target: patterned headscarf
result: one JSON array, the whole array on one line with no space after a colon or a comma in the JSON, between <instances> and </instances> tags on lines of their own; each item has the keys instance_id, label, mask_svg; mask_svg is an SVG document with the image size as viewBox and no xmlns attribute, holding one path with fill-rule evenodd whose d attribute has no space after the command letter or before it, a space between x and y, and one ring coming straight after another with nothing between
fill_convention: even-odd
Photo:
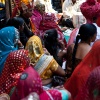
<instances>
[{"instance_id":1,"label":"patterned headscarf","mask_svg":"<svg viewBox=\"0 0 100 100\"><path fill-rule=\"evenodd\" d=\"M18 49L15 45L16 36L17 38L19 35L18 31L16 31L18 30L13 27L4 27L6 28L2 28L0 31L0 75L4 67L4 63L9 53L13 51Z\"/></svg>"},{"instance_id":2,"label":"patterned headscarf","mask_svg":"<svg viewBox=\"0 0 100 100\"><path fill-rule=\"evenodd\" d=\"M38 61L42 54L44 54L43 48L42 47L42 43L39 37L37 36L32 36L28 41L26 45L25 49L29 51L29 56L30 58L32 63L36 63Z\"/></svg>"},{"instance_id":3,"label":"patterned headscarf","mask_svg":"<svg viewBox=\"0 0 100 100\"><path fill-rule=\"evenodd\" d=\"M29 57L28 56L28 51L24 50L20 50L12 52L11 52L8 56L4 66L4 68L0 77L0 93L10 93L11 89L15 86L16 86L18 78L19 78L21 74L24 70L25 68L29 67L30 61Z\"/></svg>"},{"instance_id":4,"label":"patterned headscarf","mask_svg":"<svg viewBox=\"0 0 100 100\"><path fill-rule=\"evenodd\" d=\"M80 8L82 13L87 20L88 23L92 23L93 22L93 18L96 18L100 16L100 3L99 3L95 0L88 0L82 4Z\"/></svg>"}]
</instances>

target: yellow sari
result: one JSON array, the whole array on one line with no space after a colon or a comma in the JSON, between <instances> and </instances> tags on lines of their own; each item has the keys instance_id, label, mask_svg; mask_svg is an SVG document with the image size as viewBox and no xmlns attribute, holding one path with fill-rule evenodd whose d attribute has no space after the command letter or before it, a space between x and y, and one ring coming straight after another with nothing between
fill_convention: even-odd
<instances>
[{"instance_id":1,"label":"yellow sari","mask_svg":"<svg viewBox=\"0 0 100 100\"><path fill-rule=\"evenodd\" d=\"M31 63L36 64L34 68L39 74L42 79L47 79L52 77L54 71L56 71L58 67L58 64L53 57L54 56L46 55L44 52L40 38L37 36L32 36L28 41L26 45L26 48L25 49L29 51L29 56L31 60Z\"/></svg>"}]
</instances>

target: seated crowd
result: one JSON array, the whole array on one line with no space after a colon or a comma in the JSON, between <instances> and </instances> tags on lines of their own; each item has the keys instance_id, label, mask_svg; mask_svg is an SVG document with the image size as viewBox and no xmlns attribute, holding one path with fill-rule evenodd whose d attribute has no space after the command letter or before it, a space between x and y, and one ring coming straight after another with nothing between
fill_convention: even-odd
<instances>
[{"instance_id":1,"label":"seated crowd","mask_svg":"<svg viewBox=\"0 0 100 100\"><path fill-rule=\"evenodd\" d=\"M53 13L45 10L47 5L40 0L13 0L16 5L13 11L11 18L6 21L4 26L0 30L0 100L100 100L100 89L99 85L100 79L100 59L99 55L100 41L100 29L98 20L100 16L100 5L99 1L93 0L84 0L80 1L74 0L65 0L62 7L62 16L59 20L53 9ZM66 40L64 32L67 30L71 30L68 40ZM77 16L82 21L74 22L77 20ZM69 11L70 7L72 10L72 12ZM75 15L76 11L78 13ZM20 15L15 15L18 14Z\"/></svg>"}]
</instances>

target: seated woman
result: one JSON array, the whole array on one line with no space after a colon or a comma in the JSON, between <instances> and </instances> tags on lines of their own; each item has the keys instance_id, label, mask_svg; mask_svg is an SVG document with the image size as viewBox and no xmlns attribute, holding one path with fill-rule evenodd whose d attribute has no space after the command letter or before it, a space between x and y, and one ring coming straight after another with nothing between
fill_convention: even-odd
<instances>
[{"instance_id":1,"label":"seated woman","mask_svg":"<svg viewBox=\"0 0 100 100\"><path fill-rule=\"evenodd\" d=\"M61 30L58 26L55 20L56 20L55 15L52 13L46 13L45 10L45 5L40 3L41 4L37 4L34 9L33 14L31 18L32 23L35 25L36 29L35 33L37 34L35 35L42 36L43 36L43 34L46 30L53 29L55 29L53 28L57 29L59 35L59 39L63 40L64 38Z\"/></svg>"},{"instance_id":2,"label":"seated woman","mask_svg":"<svg viewBox=\"0 0 100 100\"><path fill-rule=\"evenodd\" d=\"M14 92L11 97L11 100L29 100L30 97L32 100L36 99L34 100L69 100L70 96L71 96L69 92L63 88L62 90L55 89L43 90L42 83L42 82L39 75L38 74L32 67L28 67L22 74L19 79L18 83Z\"/></svg>"},{"instance_id":3,"label":"seated woman","mask_svg":"<svg viewBox=\"0 0 100 100\"><path fill-rule=\"evenodd\" d=\"M33 68L37 71L42 79L43 85L49 85L47 84L51 83L52 79L52 77L55 73L56 74L60 76L64 76L66 75L64 70L60 67L53 57L54 56L46 55L44 52L40 38L37 36L32 36L28 41L26 45L26 48L25 49L29 51L29 56L31 60L31 63L36 66Z\"/></svg>"},{"instance_id":4,"label":"seated woman","mask_svg":"<svg viewBox=\"0 0 100 100\"><path fill-rule=\"evenodd\" d=\"M14 26L17 30L18 28L18 30L20 34L19 33L20 36L19 37L21 42L25 47L25 43L29 40L28 39L25 35L24 30L25 27L24 26L25 23L23 19L19 17L13 17L15 18L10 18L7 22L6 26ZM24 47L23 46L23 48L24 48Z\"/></svg>"},{"instance_id":5,"label":"seated woman","mask_svg":"<svg viewBox=\"0 0 100 100\"><path fill-rule=\"evenodd\" d=\"M66 49L64 43L61 41L59 41L58 36L57 30L55 29L49 29L51 30L47 30L44 35L44 45L49 52L54 58L60 66L62 66L63 60L64 57L66 53Z\"/></svg>"},{"instance_id":6,"label":"seated woman","mask_svg":"<svg viewBox=\"0 0 100 100\"><path fill-rule=\"evenodd\" d=\"M100 82L100 66L99 66L93 70L90 74L85 84L82 89L78 94L75 100L99 100L100 98L100 84L99 86Z\"/></svg>"},{"instance_id":7,"label":"seated woman","mask_svg":"<svg viewBox=\"0 0 100 100\"><path fill-rule=\"evenodd\" d=\"M29 66L30 60L28 56L28 51L24 50L16 50L18 51L11 52L8 56L4 66L4 68L1 75L0 76L0 95L2 93L6 93L10 95L11 95L17 84L17 82L21 74L24 70L26 68L30 66L30 64Z\"/></svg>"},{"instance_id":8,"label":"seated woman","mask_svg":"<svg viewBox=\"0 0 100 100\"><path fill-rule=\"evenodd\" d=\"M67 69L66 67L67 71L67 72L69 76L67 77L69 77L75 68L82 60L87 54L90 50L91 48L90 43L95 41L97 33L97 29L96 29L95 25L91 24L84 24L80 27L79 31L78 35L77 35L75 44L71 44L67 49L67 53L66 57L67 61Z\"/></svg>"},{"instance_id":9,"label":"seated woman","mask_svg":"<svg viewBox=\"0 0 100 100\"><path fill-rule=\"evenodd\" d=\"M76 98L79 92L85 84L88 77L92 70L93 70L98 66L100 66L100 40L97 40L92 47L92 49L90 51L85 57L82 61L75 69L71 76L66 82L64 85L65 88L71 93L72 97L73 100ZM77 98L76 100L78 100ZM89 100L88 98L87 100Z\"/></svg>"},{"instance_id":10,"label":"seated woman","mask_svg":"<svg viewBox=\"0 0 100 100\"><path fill-rule=\"evenodd\" d=\"M20 39L23 41L23 45L25 46L27 41L30 37L34 35L34 32L33 34L32 29L33 29L35 28L31 26L35 26L31 24L30 17L32 16L33 6L33 0L15 0L13 1L16 6L15 6L13 11L12 14L11 18L15 17L17 14L18 12L19 16L18 17L22 18L24 21L24 26L23 33L21 35L23 38Z\"/></svg>"},{"instance_id":11,"label":"seated woman","mask_svg":"<svg viewBox=\"0 0 100 100\"><path fill-rule=\"evenodd\" d=\"M5 64L6 59L10 52L17 50L18 50L18 48L22 47L19 37L19 33L17 29L14 27L5 27L1 29L0 32L0 47L1 45L0 50L0 75L4 67L4 62Z\"/></svg>"}]
</instances>

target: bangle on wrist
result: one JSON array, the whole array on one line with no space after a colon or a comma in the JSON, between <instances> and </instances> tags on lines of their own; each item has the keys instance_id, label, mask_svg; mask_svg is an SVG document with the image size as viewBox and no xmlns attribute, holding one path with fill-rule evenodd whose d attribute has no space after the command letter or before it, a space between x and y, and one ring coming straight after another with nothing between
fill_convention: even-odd
<instances>
[{"instance_id":1,"label":"bangle on wrist","mask_svg":"<svg viewBox=\"0 0 100 100\"><path fill-rule=\"evenodd\" d=\"M24 49L24 46L20 46L19 49Z\"/></svg>"}]
</instances>

